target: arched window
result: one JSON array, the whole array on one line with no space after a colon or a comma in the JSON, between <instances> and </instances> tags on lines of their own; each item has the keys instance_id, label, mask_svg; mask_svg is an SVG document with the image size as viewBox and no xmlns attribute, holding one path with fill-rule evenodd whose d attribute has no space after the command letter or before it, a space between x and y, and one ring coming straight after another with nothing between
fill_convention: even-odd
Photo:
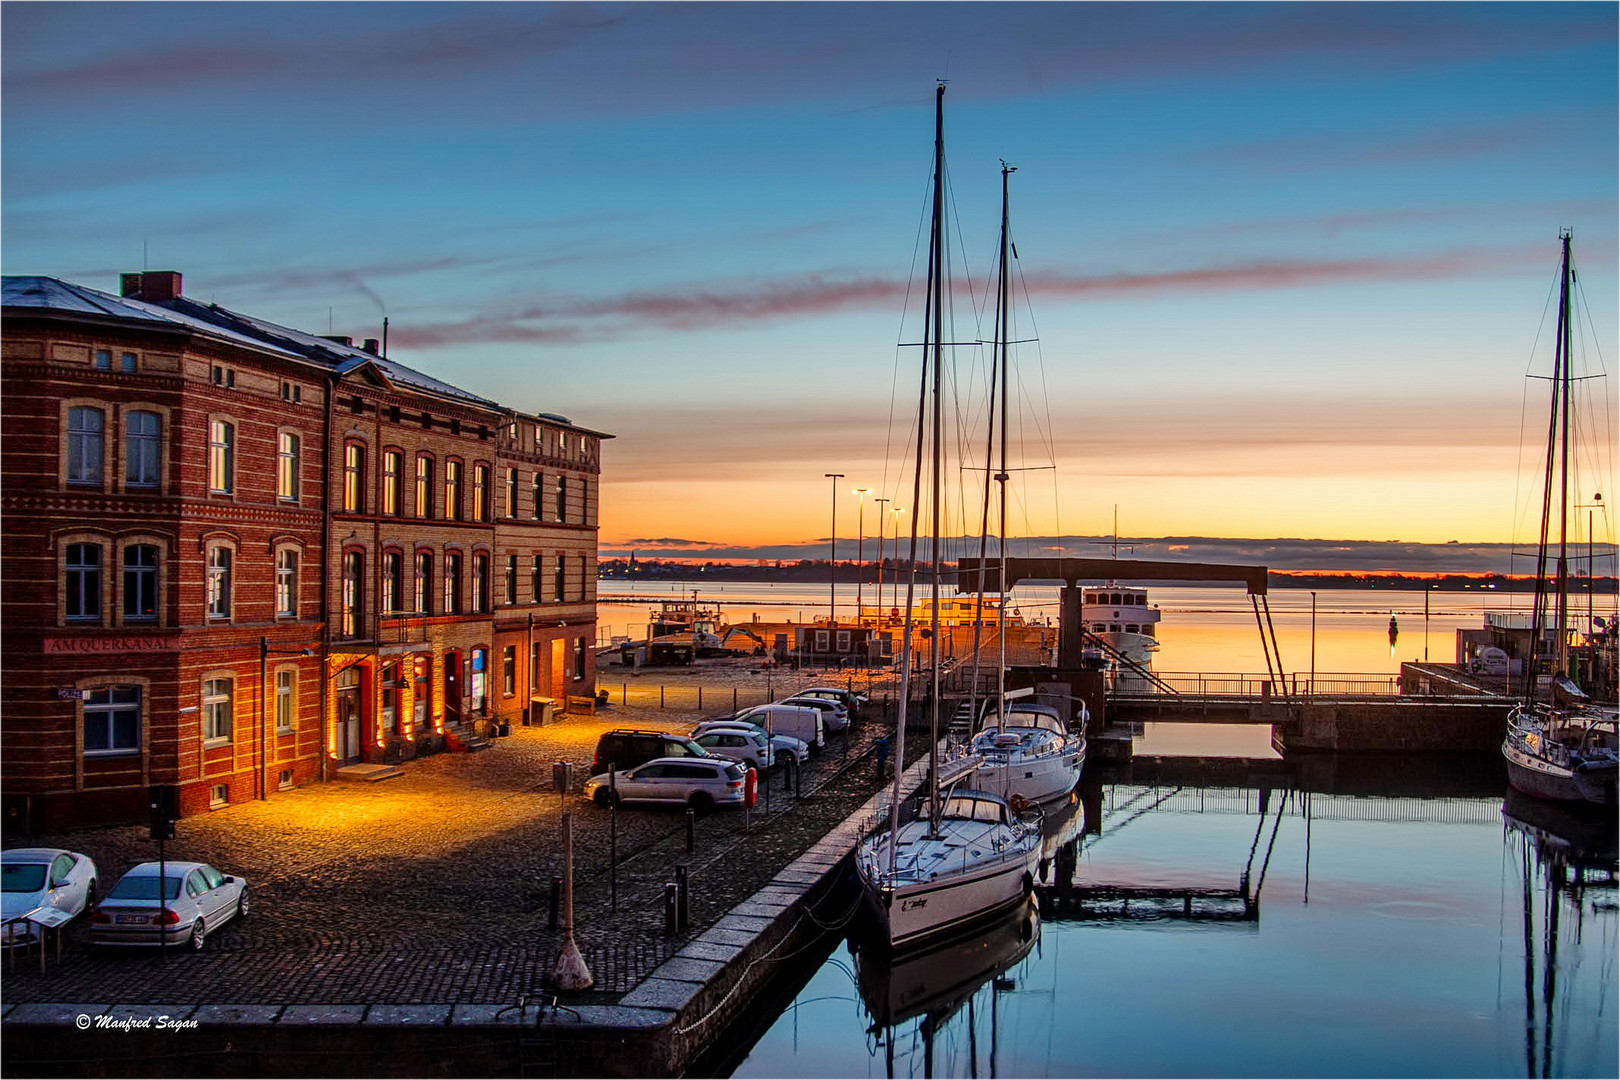
<instances>
[{"instance_id":1,"label":"arched window","mask_svg":"<svg viewBox=\"0 0 1620 1080\"><path fill-rule=\"evenodd\" d=\"M415 559L413 586L413 606L416 613L423 614L431 613L431 584L433 556L430 552L417 552Z\"/></svg>"},{"instance_id":2,"label":"arched window","mask_svg":"<svg viewBox=\"0 0 1620 1080\"><path fill-rule=\"evenodd\" d=\"M283 431L278 433L277 462L277 496L280 501L297 503L299 496L300 463L301 455L301 440L298 435L292 432Z\"/></svg>"},{"instance_id":3,"label":"arched window","mask_svg":"<svg viewBox=\"0 0 1620 1080\"><path fill-rule=\"evenodd\" d=\"M480 522L486 522L490 520L489 504L489 481L490 471L488 465L478 464L474 466L473 479L473 519Z\"/></svg>"},{"instance_id":4,"label":"arched window","mask_svg":"<svg viewBox=\"0 0 1620 1080\"><path fill-rule=\"evenodd\" d=\"M385 615L401 611L403 562L403 553L398 551L386 551L384 555L382 586L381 610Z\"/></svg>"},{"instance_id":5,"label":"arched window","mask_svg":"<svg viewBox=\"0 0 1620 1080\"><path fill-rule=\"evenodd\" d=\"M125 441L125 486L132 489L156 489L160 484L162 419L158 413L146 410L133 410L124 415Z\"/></svg>"},{"instance_id":6,"label":"arched window","mask_svg":"<svg viewBox=\"0 0 1620 1080\"><path fill-rule=\"evenodd\" d=\"M277 552L275 571L275 608L278 617L293 617L297 615L298 590L297 585L299 555L297 551L290 548L282 548Z\"/></svg>"},{"instance_id":7,"label":"arched window","mask_svg":"<svg viewBox=\"0 0 1620 1080\"><path fill-rule=\"evenodd\" d=\"M105 414L102 409L88 406L77 406L68 409L67 440L67 483L78 485L100 485L103 480Z\"/></svg>"},{"instance_id":8,"label":"arched window","mask_svg":"<svg viewBox=\"0 0 1620 1080\"><path fill-rule=\"evenodd\" d=\"M403 513L402 496L402 478L403 456L401 452L396 450L386 451L383 459L382 514L397 515Z\"/></svg>"},{"instance_id":9,"label":"arched window","mask_svg":"<svg viewBox=\"0 0 1620 1080\"><path fill-rule=\"evenodd\" d=\"M515 468L507 468L506 473L506 517L515 518L518 514L519 482L519 471Z\"/></svg>"},{"instance_id":10,"label":"arched window","mask_svg":"<svg viewBox=\"0 0 1620 1080\"><path fill-rule=\"evenodd\" d=\"M555 487L555 505L556 521L561 522L567 522L567 478L558 474Z\"/></svg>"},{"instance_id":11,"label":"arched window","mask_svg":"<svg viewBox=\"0 0 1620 1080\"><path fill-rule=\"evenodd\" d=\"M216 419L209 422L209 489L211 493L228 494L234 492L234 424L228 421Z\"/></svg>"},{"instance_id":12,"label":"arched window","mask_svg":"<svg viewBox=\"0 0 1620 1080\"><path fill-rule=\"evenodd\" d=\"M346 443L344 450L344 470L342 508L347 512L362 513L365 508L364 488L365 474L365 448L360 443Z\"/></svg>"},{"instance_id":13,"label":"arched window","mask_svg":"<svg viewBox=\"0 0 1620 1080\"><path fill-rule=\"evenodd\" d=\"M233 550L224 544L215 544L208 549L207 560L207 616L211 619L227 619L231 618Z\"/></svg>"},{"instance_id":14,"label":"arched window","mask_svg":"<svg viewBox=\"0 0 1620 1080\"><path fill-rule=\"evenodd\" d=\"M434 463L432 458L426 455L419 455L416 461L414 513L417 518L433 518L433 509Z\"/></svg>"},{"instance_id":15,"label":"arched window","mask_svg":"<svg viewBox=\"0 0 1620 1080\"><path fill-rule=\"evenodd\" d=\"M490 609L490 556L486 553L475 553L472 560L472 582L474 613L487 613Z\"/></svg>"},{"instance_id":16,"label":"arched window","mask_svg":"<svg viewBox=\"0 0 1620 1080\"><path fill-rule=\"evenodd\" d=\"M443 613L448 614L460 614L462 610L461 587L461 554L453 552L445 554L444 576L444 602Z\"/></svg>"},{"instance_id":17,"label":"arched window","mask_svg":"<svg viewBox=\"0 0 1620 1080\"><path fill-rule=\"evenodd\" d=\"M454 460L446 461L444 512L445 517L450 520L459 520L463 517L462 494L462 463Z\"/></svg>"},{"instance_id":18,"label":"arched window","mask_svg":"<svg viewBox=\"0 0 1620 1080\"><path fill-rule=\"evenodd\" d=\"M363 619L364 553L360 551L349 551L344 553L340 603L340 631L343 636L352 638L360 635Z\"/></svg>"}]
</instances>

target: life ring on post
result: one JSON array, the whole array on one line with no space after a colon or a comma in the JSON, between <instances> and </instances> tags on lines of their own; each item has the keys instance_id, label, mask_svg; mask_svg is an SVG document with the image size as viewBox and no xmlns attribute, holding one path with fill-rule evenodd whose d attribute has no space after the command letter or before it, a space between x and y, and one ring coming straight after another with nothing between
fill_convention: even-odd
<instances>
[{"instance_id":1,"label":"life ring on post","mask_svg":"<svg viewBox=\"0 0 1620 1080\"><path fill-rule=\"evenodd\" d=\"M758 774L756 769L749 767L746 772L744 793L745 797L744 802L745 807L751 809L756 805L758 794Z\"/></svg>"}]
</instances>

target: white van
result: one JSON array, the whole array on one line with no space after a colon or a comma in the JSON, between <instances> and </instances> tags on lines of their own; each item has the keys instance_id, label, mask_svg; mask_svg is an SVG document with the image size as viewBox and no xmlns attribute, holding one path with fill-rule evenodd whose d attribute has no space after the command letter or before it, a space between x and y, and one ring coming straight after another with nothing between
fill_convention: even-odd
<instances>
[{"instance_id":1,"label":"white van","mask_svg":"<svg viewBox=\"0 0 1620 1080\"><path fill-rule=\"evenodd\" d=\"M787 735L803 740L813 751L825 747L825 729L822 711L812 707L775 704L766 704L744 710L731 718L759 726L775 734Z\"/></svg>"}]
</instances>

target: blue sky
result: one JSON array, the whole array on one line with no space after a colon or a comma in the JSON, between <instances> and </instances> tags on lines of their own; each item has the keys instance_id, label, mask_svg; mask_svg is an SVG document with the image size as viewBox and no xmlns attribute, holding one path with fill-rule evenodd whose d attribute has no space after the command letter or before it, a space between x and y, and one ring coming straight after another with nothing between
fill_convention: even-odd
<instances>
[{"instance_id":1,"label":"blue sky","mask_svg":"<svg viewBox=\"0 0 1620 1080\"><path fill-rule=\"evenodd\" d=\"M828 535L827 471L900 500L898 452L909 406L918 250L930 165L934 82L947 77L947 157L964 280L991 273L1001 158L1011 161L1026 327L1041 339L1018 357L1034 440L1056 467L1022 497L1030 533L1107 533L1115 505L1134 535L1291 536L1414 541L1505 541L1524 525L1520 433L1540 406L1525 407L1561 228L1573 228L1596 347L1616 344L1617 30L1615 4L88 4L0 4L3 267L115 290L120 270L182 269L189 294L306 329L377 337L386 311L392 357L523 409L557 412L619 436L605 451L603 549L668 538L703 545L791 544ZM964 291L958 333L980 333Z\"/></svg>"}]
</instances>

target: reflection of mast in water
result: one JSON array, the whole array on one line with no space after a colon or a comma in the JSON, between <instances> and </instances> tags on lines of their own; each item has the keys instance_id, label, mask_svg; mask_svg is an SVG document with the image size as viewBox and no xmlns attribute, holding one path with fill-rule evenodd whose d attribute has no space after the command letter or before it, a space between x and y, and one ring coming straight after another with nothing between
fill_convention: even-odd
<instances>
[{"instance_id":1,"label":"reflection of mast in water","mask_svg":"<svg viewBox=\"0 0 1620 1080\"><path fill-rule=\"evenodd\" d=\"M1523 938L1526 1075L1532 1077L1553 1076L1555 1044L1554 1011L1558 989L1561 916L1566 904L1574 914L1576 941L1581 939L1589 890L1615 890L1619 862L1616 851L1616 826L1613 819L1585 820L1561 808L1510 790L1502 810L1508 830L1522 839L1520 850L1521 902ZM1540 942L1537 938L1536 899L1538 890L1543 898ZM1614 900L1592 904L1592 911L1615 911ZM1541 964L1538 1001L1536 970L1537 959Z\"/></svg>"}]
</instances>

